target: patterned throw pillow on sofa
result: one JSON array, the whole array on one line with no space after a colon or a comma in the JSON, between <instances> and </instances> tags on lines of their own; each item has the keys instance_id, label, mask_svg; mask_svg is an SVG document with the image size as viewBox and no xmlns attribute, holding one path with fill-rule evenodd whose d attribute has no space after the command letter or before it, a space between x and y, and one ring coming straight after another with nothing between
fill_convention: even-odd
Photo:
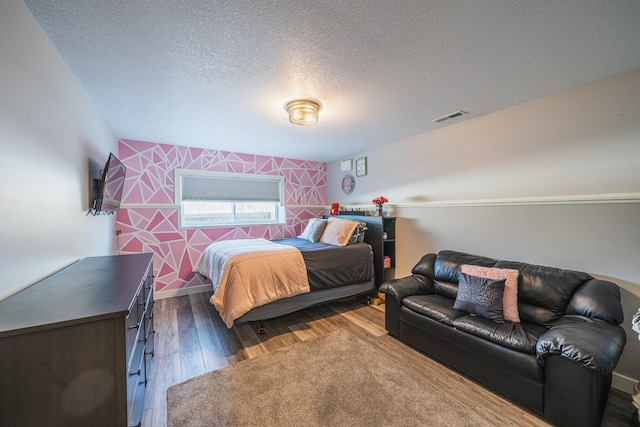
<instances>
[{"instance_id":1,"label":"patterned throw pillow on sofa","mask_svg":"<svg viewBox=\"0 0 640 427\"><path fill-rule=\"evenodd\" d=\"M494 321L498 323L504 323L503 310L503 295L505 287L505 280L495 280L467 275L461 272L459 274L458 293L453 308L459 310L486 318Z\"/></svg>"},{"instance_id":2,"label":"patterned throw pillow on sofa","mask_svg":"<svg viewBox=\"0 0 640 427\"><path fill-rule=\"evenodd\" d=\"M461 272L473 276L497 280L505 279L505 288L503 298L503 302L504 320L515 322L520 322L518 307L518 284L519 270L484 267L475 265L465 265L461 265Z\"/></svg>"}]
</instances>

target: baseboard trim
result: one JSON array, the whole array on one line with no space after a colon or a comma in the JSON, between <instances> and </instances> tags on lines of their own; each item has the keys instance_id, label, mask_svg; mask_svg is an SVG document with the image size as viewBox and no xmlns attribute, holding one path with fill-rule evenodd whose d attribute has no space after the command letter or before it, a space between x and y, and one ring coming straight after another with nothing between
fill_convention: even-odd
<instances>
[{"instance_id":1,"label":"baseboard trim","mask_svg":"<svg viewBox=\"0 0 640 427\"><path fill-rule=\"evenodd\" d=\"M212 292L212 288L211 285L202 285L181 289L166 291L154 291L154 299L157 300L171 298L176 297L198 293L207 292Z\"/></svg>"},{"instance_id":2,"label":"baseboard trim","mask_svg":"<svg viewBox=\"0 0 640 427\"><path fill-rule=\"evenodd\" d=\"M623 375L613 372L612 379L612 388L622 391L629 394L633 394L633 386L639 381Z\"/></svg>"}]
</instances>

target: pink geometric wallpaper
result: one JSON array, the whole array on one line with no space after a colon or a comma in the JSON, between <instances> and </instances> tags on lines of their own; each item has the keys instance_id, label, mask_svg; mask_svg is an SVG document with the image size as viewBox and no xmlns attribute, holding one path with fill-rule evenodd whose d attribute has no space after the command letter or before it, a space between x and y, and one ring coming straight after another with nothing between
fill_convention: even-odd
<instances>
[{"instance_id":1,"label":"pink geometric wallpaper","mask_svg":"<svg viewBox=\"0 0 640 427\"><path fill-rule=\"evenodd\" d=\"M119 158L127 167L122 208L117 213L117 228L122 231L118 238L120 253L154 252L155 291L170 291L203 285L203 281L191 272L192 266L205 248L214 241L258 237L269 239L289 237L299 235L310 218L320 217L326 204L326 165L322 163L220 151L128 140L121 140L119 144ZM179 229L178 212L174 197L174 169L199 170L283 176L285 181L285 204L287 208L287 225L187 229Z\"/></svg>"}]
</instances>

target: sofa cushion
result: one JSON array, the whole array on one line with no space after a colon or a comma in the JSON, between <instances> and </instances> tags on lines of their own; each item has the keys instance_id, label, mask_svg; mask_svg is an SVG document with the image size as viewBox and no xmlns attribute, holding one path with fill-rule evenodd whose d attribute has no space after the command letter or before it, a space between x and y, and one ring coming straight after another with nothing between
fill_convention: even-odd
<instances>
[{"instance_id":1,"label":"sofa cushion","mask_svg":"<svg viewBox=\"0 0 640 427\"><path fill-rule=\"evenodd\" d=\"M497 261L494 259L448 250L443 250L438 253L434 263L434 282L436 293L448 296L454 300L456 296L455 293L451 294L452 288L457 291L458 276L460 269L463 264L470 264L489 267L493 266ZM449 286L441 287L438 283L453 284L453 287Z\"/></svg>"},{"instance_id":2,"label":"sofa cushion","mask_svg":"<svg viewBox=\"0 0 640 427\"><path fill-rule=\"evenodd\" d=\"M454 309L460 310L492 320L499 323L504 323L503 310L503 296L505 285L505 280L494 280L473 276L460 272L459 275L458 292L454 304Z\"/></svg>"},{"instance_id":3,"label":"sofa cushion","mask_svg":"<svg viewBox=\"0 0 640 427\"><path fill-rule=\"evenodd\" d=\"M469 315L457 318L453 321L453 325L456 329L467 332L495 343L515 350L532 354L536 354L536 347L537 339L548 330L538 325L509 322L503 323L497 323L481 317Z\"/></svg>"},{"instance_id":4,"label":"sofa cushion","mask_svg":"<svg viewBox=\"0 0 640 427\"><path fill-rule=\"evenodd\" d=\"M503 297L503 313L505 321L520 322L518 311L518 281L519 271L511 269L504 269L471 265L466 264L461 266L461 272L473 276L486 278L496 280L505 280L505 287Z\"/></svg>"},{"instance_id":5,"label":"sofa cushion","mask_svg":"<svg viewBox=\"0 0 640 427\"><path fill-rule=\"evenodd\" d=\"M414 312L403 306L399 312L401 327L400 339L404 339L404 328L415 328L425 332L423 339L426 346L431 346L431 335L459 347L465 352L470 352L487 360L498 363L506 369L520 376L542 383L544 379L544 372L535 355L525 352L517 351L489 340L444 324L428 317ZM416 342L410 344L420 347ZM476 315L475 319L483 320ZM446 358L442 361L447 362ZM466 315L465 317L473 317Z\"/></svg>"},{"instance_id":6,"label":"sofa cushion","mask_svg":"<svg viewBox=\"0 0 640 427\"><path fill-rule=\"evenodd\" d=\"M457 282L453 283L453 282L440 281L436 280L432 283L434 284L434 291L439 295L443 296L452 300L452 302L456 298L458 290L458 286Z\"/></svg>"},{"instance_id":7,"label":"sofa cushion","mask_svg":"<svg viewBox=\"0 0 640 427\"><path fill-rule=\"evenodd\" d=\"M619 324L623 322L624 316L620 302L620 291L618 286L611 282L601 280L593 279L584 283L575 293L570 301L565 313L568 315L579 315L599 319L612 324Z\"/></svg>"},{"instance_id":8,"label":"sofa cushion","mask_svg":"<svg viewBox=\"0 0 640 427\"><path fill-rule=\"evenodd\" d=\"M440 295L417 295L404 298L402 302L405 307L414 312L428 317L450 326L452 325L455 319L468 315L466 312L457 310L453 308L453 300Z\"/></svg>"},{"instance_id":9,"label":"sofa cushion","mask_svg":"<svg viewBox=\"0 0 640 427\"><path fill-rule=\"evenodd\" d=\"M436 256L436 254L431 253L423 256L417 264L412 268L411 273L414 274L418 274L424 276L428 278L432 281L434 280L434 273L433 269Z\"/></svg>"},{"instance_id":10,"label":"sofa cushion","mask_svg":"<svg viewBox=\"0 0 640 427\"><path fill-rule=\"evenodd\" d=\"M529 323L533 323L549 327L563 315L571 298L576 290L584 283L593 278L586 273L517 262L505 261L500 261L495 264L496 268L514 269L520 271L520 278L518 298L519 304L519 312L521 320Z\"/></svg>"}]
</instances>

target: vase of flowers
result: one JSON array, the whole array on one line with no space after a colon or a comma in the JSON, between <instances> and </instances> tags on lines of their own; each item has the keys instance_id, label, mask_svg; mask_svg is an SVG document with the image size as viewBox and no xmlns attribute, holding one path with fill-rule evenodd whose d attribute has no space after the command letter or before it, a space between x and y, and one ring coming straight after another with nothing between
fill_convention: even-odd
<instances>
[{"instance_id":1,"label":"vase of flowers","mask_svg":"<svg viewBox=\"0 0 640 427\"><path fill-rule=\"evenodd\" d=\"M388 200L388 199L383 196L379 196L371 201L376 205L376 216L378 216L382 217L383 215L383 204L389 201Z\"/></svg>"}]
</instances>

